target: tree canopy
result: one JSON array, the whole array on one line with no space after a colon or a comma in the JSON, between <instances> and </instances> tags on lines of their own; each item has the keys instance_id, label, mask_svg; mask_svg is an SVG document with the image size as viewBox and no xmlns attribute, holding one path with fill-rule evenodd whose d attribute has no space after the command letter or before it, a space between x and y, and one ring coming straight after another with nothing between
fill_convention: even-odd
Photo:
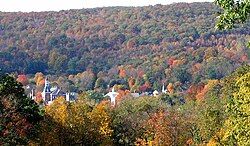
<instances>
[{"instance_id":1,"label":"tree canopy","mask_svg":"<svg viewBox=\"0 0 250 146\"><path fill-rule=\"evenodd\" d=\"M218 23L217 24L217 28L222 29L230 29L234 27L236 23L237 24L240 23L244 23L249 19L250 9L250 1L248 0L215 0L215 3L220 6L223 10L223 12L219 17Z\"/></svg>"},{"instance_id":2,"label":"tree canopy","mask_svg":"<svg viewBox=\"0 0 250 146\"><path fill-rule=\"evenodd\" d=\"M23 89L21 84L15 81L15 79L9 75L1 74L0 77L0 145L25 145L31 140L36 140L37 133L36 133L38 129L36 129L39 122L42 118L41 112L37 104L33 100L26 96Z\"/></svg>"}]
</instances>

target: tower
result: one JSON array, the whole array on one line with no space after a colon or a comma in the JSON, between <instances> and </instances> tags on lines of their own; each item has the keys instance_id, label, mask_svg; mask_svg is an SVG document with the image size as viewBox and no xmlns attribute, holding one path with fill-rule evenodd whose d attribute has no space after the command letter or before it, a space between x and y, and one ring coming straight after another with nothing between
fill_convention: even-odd
<instances>
[{"instance_id":1,"label":"tower","mask_svg":"<svg viewBox=\"0 0 250 146\"><path fill-rule=\"evenodd\" d=\"M167 89L166 91L165 87L163 83L162 89L162 93L165 94L167 93Z\"/></svg>"},{"instance_id":2,"label":"tower","mask_svg":"<svg viewBox=\"0 0 250 146\"><path fill-rule=\"evenodd\" d=\"M30 95L29 93L29 97L33 100L35 100L35 94L34 89L32 89Z\"/></svg>"},{"instance_id":3,"label":"tower","mask_svg":"<svg viewBox=\"0 0 250 146\"><path fill-rule=\"evenodd\" d=\"M49 101L51 101L51 95L50 97L51 92L50 81L49 83L47 76L45 79L45 84L42 94L43 101L46 103Z\"/></svg>"},{"instance_id":4,"label":"tower","mask_svg":"<svg viewBox=\"0 0 250 146\"><path fill-rule=\"evenodd\" d=\"M68 91L65 96L66 96L66 101L70 101L70 93Z\"/></svg>"}]
</instances>

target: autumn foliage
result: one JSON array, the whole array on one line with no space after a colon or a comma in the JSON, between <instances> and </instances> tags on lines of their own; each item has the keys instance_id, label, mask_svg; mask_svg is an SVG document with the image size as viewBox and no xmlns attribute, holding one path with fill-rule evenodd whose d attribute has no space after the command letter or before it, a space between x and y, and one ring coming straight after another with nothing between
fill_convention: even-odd
<instances>
[{"instance_id":1,"label":"autumn foliage","mask_svg":"<svg viewBox=\"0 0 250 146\"><path fill-rule=\"evenodd\" d=\"M25 86L29 84L28 77L27 79L26 75L18 75L17 80L18 82L23 83L21 84Z\"/></svg>"}]
</instances>

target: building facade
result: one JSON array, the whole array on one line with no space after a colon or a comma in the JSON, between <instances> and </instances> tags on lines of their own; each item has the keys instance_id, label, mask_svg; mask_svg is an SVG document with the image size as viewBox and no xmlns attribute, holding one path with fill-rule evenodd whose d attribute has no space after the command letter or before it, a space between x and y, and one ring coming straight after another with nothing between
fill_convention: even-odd
<instances>
[{"instance_id":1,"label":"building facade","mask_svg":"<svg viewBox=\"0 0 250 146\"><path fill-rule=\"evenodd\" d=\"M47 77L45 80L45 85L42 93L42 97L44 104L48 105L49 104L53 102L56 98L60 97L64 97L66 101L75 101L77 98L77 94L73 92L65 92L61 90L63 89L56 87L51 87L50 83Z\"/></svg>"}]
</instances>

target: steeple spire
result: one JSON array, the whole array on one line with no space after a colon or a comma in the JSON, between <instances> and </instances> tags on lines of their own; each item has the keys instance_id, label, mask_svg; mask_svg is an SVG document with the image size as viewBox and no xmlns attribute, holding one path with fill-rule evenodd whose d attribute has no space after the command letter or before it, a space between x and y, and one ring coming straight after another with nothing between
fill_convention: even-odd
<instances>
[{"instance_id":1,"label":"steeple spire","mask_svg":"<svg viewBox=\"0 0 250 146\"><path fill-rule=\"evenodd\" d=\"M45 85L43 91L44 92L50 92L50 83L47 76L46 75L45 81Z\"/></svg>"},{"instance_id":2,"label":"steeple spire","mask_svg":"<svg viewBox=\"0 0 250 146\"><path fill-rule=\"evenodd\" d=\"M166 91L165 86L163 83L162 89L162 93L165 93L163 94L167 93L167 89Z\"/></svg>"}]
</instances>

